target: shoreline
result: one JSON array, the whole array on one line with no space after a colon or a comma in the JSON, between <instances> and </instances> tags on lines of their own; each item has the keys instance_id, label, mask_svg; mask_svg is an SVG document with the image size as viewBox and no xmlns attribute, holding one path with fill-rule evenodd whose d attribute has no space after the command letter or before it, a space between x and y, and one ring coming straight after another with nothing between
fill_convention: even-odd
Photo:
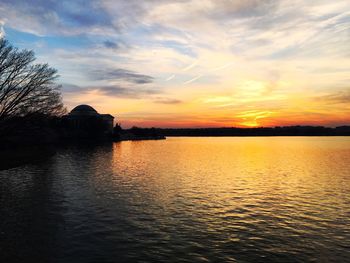
<instances>
[{"instance_id":1,"label":"shoreline","mask_svg":"<svg viewBox=\"0 0 350 263\"><path fill-rule=\"evenodd\" d=\"M126 134L122 134L118 137L113 137L112 140L114 142L130 141L134 141L151 140L162 140L166 139L166 137L162 135L136 135L129 133L124 133Z\"/></svg>"},{"instance_id":2,"label":"shoreline","mask_svg":"<svg viewBox=\"0 0 350 263\"><path fill-rule=\"evenodd\" d=\"M165 137L199 137L197 138L204 137L208 137L212 138L219 137L350 137L350 133L349 135L168 135Z\"/></svg>"},{"instance_id":3,"label":"shoreline","mask_svg":"<svg viewBox=\"0 0 350 263\"><path fill-rule=\"evenodd\" d=\"M60 146L58 145L73 145L77 143L84 143L88 144L97 143L108 142L115 143L113 142L131 141L154 140L162 140L167 138L164 136L135 136L129 135L127 136L122 136L122 138L105 138L93 139L67 140L60 140L54 143L47 144L33 145L28 145L22 146L19 144L12 148L7 147L0 150L0 160L2 160L0 164L0 171L16 168L22 166L29 164L33 164L41 162L46 160L51 157L55 155L57 150Z\"/></svg>"},{"instance_id":4,"label":"shoreline","mask_svg":"<svg viewBox=\"0 0 350 263\"><path fill-rule=\"evenodd\" d=\"M28 164L33 164L44 161L53 156L54 156L57 150L60 146L58 145L73 145L77 143L84 143L89 144L96 143L109 142L114 143L126 141L160 140L164 140L168 137L187 137L192 138L196 137L200 138L209 137L207 138L230 137L349 137L350 135L169 135L166 137L161 135L153 136L137 136L130 134L125 134L118 138L91 139L69 140L60 140L57 142L52 144L30 145L26 145L22 147L18 145L12 148L7 148L0 150L0 158L2 161L0 164L0 171L16 168Z\"/></svg>"}]
</instances>

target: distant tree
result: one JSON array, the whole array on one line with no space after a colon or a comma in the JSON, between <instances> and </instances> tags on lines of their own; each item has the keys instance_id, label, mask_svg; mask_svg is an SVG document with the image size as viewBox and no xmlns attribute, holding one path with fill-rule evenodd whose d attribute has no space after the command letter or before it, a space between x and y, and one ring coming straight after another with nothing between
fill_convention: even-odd
<instances>
[{"instance_id":1,"label":"distant tree","mask_svg":"<svg viewBox=\"0 0 350 263\"><path fill-rule=\"evenodd\" d=\"M60 86L54 83L58 76L56 69L52 68L47 64L34 64L35 56L33 51L25 50L19 50L11 45L7 40L1 38L0 41L0 125L4 125L8 119L27 117L38 114L42 114L46 116L61 116L65 111L60 92Z\"/></svg>"},{"instance_id":2,"label":"distant tree","mask_svg":"<svg viewBox=\"0 0 350 263\"><path fill-rule=\"evenodd\" d=\"M123 130L121 126L121 123L116 123L114 128L113 129L114 133L118 133L122 131Z\"/></svg>"},{"instance_id":3,"label":"distant tree","mask_svg":"<svg viewBox=\"0 0 350 263\"><path fill-rule=\"evenodd\" d=\"M113 129L113 138L116 140L120 139L121 137L122 132L123 134L123 130L120 123L116 123L114 128Z\"/></svg>"}]
</instances>

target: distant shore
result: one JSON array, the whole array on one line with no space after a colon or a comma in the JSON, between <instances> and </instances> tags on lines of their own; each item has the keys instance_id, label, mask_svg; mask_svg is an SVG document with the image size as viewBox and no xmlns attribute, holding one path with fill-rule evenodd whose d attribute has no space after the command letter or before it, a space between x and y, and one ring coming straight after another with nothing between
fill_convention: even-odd
<instances>
[{"instance_id":1,"label":"distant shore","mask_svg":"<svg viewBox=\"0 0 350 263\"><path fill-rule=\"evenodd\" d=\"M150 140L162 140L167 138L163 135L159 134L152 135L148 134L142 134L136 135L132 133L126 132L122 133L119 136L113 137L113 141L116 142L127 141L131 141Z\"/></svg>"},{"instance_id":2,"label":"distant shore","mask_svg":"<svg viewBox=\"0 0 350 263\"><path fill-rule=\"evenodd\" d=\"M263 127L257 128L187 128L176 129L172 128L167 129L161 128L139 128L135 127L131 129L122 130L109 137L90 137L81 139L78 137L60 137L58 133L45 131L41 134L34 136L30 136L16 137L6 143L2 143L2 147L0 150L0 156L1 160L0 166L0 170L8 169L30 163L39 162L55 154L60 144L68 144L80 141L86 144L102 141L118 142L127 141L154 140L162 140L168 137L256 137L263 136L267 137L278 136L350 136L350 126L344 126L333 128L318 126L291 126L287 127L279 127L267 128ZM42 143L38 144L39 140ZM45 140L42 139L46 136Z\"/></svg>"},{"instance_id":3,"label":"distant shore","mask_svg":"<svg viewBox=\"0 0 350 263\"><path fill-rule=\"evenodd\" d=\"M268 127L246 128L225 127L223 128L139 128L139 134L147 134L152 131L156 134L160 134L164 136L174 137L178 136L195 137L228 137L235 136L239 137L254 136L350 136L350 126L342 126L333 128L320 126L288 126L284 127Z\"/></svg>"}]
</instances>

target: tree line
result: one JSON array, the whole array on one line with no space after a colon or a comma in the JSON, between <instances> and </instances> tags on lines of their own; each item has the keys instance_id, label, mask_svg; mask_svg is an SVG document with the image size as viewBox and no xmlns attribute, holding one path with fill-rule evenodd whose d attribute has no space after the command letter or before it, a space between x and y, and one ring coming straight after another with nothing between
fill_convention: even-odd
<instances>
[{"instance_id":1,"label":"tree line","mask_svg":"<svg viewBox=\"0 0 350 263\"><path fill-rule=\"evenodd\" d=\"M43 117L47 118L55 116L60 116L66 112L65 108L63 104L59 86L55 82L58 77L57 70L51 67L47 64L35 63L36 58L34 52L30 50L20 50L12 45L5 39L1 37L0 42L0 134L10 131L15 127L18 128L21 122L33 118Z\"/></svg>"},{"instance_id":2,"label":"tree line","mask_svg":"<svg viewBox=\"0 0 350 263\"><path fill-rule=\"evenodd\" d=\"M133 127L127 131L140 135L148 135L157 134L165 136L172 136L176 137L178 136L195 137L208 136L212 137L235 136L350 136L350 126L341 126L333 128L320 126L287 126L283 127L268 127L246 128L227 127L219 128L145 128Z\"/></svg>"}]
</instances>

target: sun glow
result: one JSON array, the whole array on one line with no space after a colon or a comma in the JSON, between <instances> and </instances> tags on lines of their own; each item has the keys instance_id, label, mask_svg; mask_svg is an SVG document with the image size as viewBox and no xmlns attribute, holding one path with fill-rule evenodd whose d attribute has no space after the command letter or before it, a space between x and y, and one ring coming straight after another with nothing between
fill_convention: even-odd
<instances>
[{"instance_id":1,"label":"sun glow","mask_svg":"<svg viewBox=\"0 0 350 263\"><path fill-rule=\"evenodd\" d=\"M25 1L0 1L0 37L5 36L15 46L34 50L40 62L48 63L58 70L65 105L70 110L78 104L91 104L100 112L111 113L125 127L136 125L147 127L203 127L316 125L335 126L348 125L350 121L349 86L350 65L349 52L349 34L350 22L347 18L350 11L349 0L338 0L331 4L323 0L307 1L301 5L296 1L242 1L203 1L199 0L185 1L108 1L86 0L85 6L44 4L40 12L20 3ZM52 16L40 16L39 14L53 14L61 19L59 24Z\"/></svg>"},{"instance_id":2,"label":"sun glow","mask_svg":"<svg viewBox=\"0 0 350 263\"><path fill-rule=\"evenodd\" d=\"M235 116L243 121L238 123L240 126L255 127L261 126L259 122L260 119L264 119L267 118L273 114L272 112L268 111L260 111L252 110L248 111L245 111Z\"/></svg>"}]
</instances>

